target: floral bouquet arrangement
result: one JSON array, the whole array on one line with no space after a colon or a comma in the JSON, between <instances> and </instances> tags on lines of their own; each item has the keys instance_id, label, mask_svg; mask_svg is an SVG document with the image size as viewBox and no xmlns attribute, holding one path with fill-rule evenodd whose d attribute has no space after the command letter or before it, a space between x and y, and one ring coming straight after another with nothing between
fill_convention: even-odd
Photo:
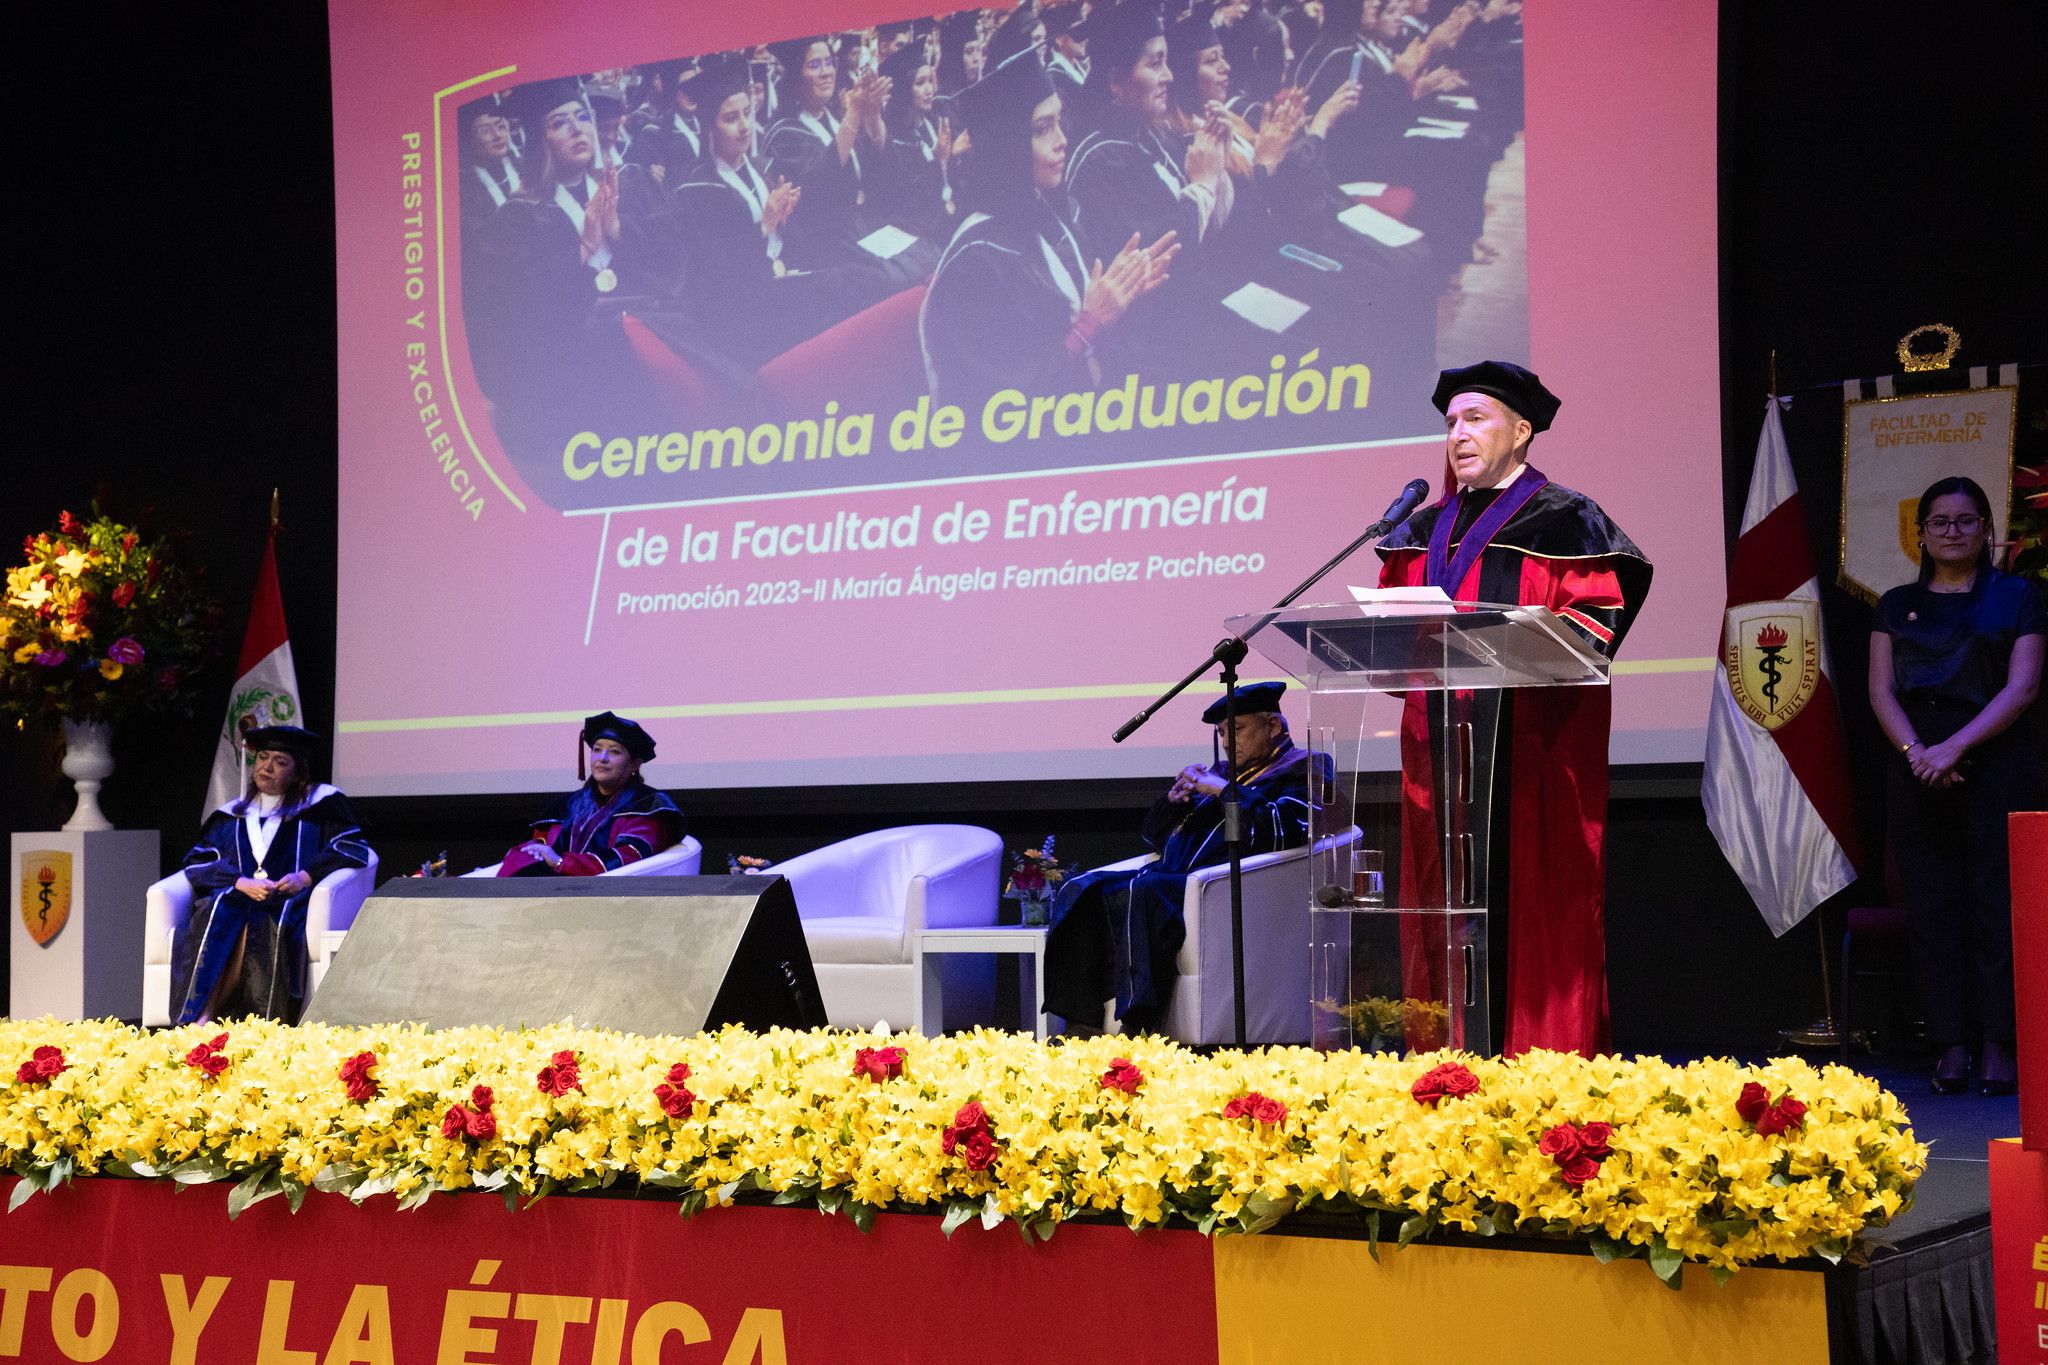
<instances>
[{"instance_id":1,"label":"floral bouquet arrangement","mask_svg":"<svg viewBox=\"0 0 2048 1365\"><path fill-rule=\"evenodd\" d=\"M1009 877L1003 893L1018 899L1023 907L1023 923L1028 926L1040 926L1047 922L1050 904L1059 884L1071 874L1073 868L1058 861L1054 853L1054 839L1049 835L1039 848L1022 850L1011 855Z\"/></svg>"},{"instance_id":2,"label":"floral bouquet arrangement","mask_svg":"<svg viewBox=\"0 0 2048 1365\"><path fill-rule=\"evenodd\" d=\"M772 865L770 860L753 856L728 854L727 860L729 875L757 875L765 873Z\"/></svg>"},{"instance_id":3,"label":"floral bouquet arrangement","mask_svg":"<svg viewBox=\"0 0 2048 1365\"><path fill-rule=\"evenodd\" d=\"M169 540L104 516L96 502L90 522L61 512L56 531L26 538L23 564L7 571L4 598L0 598L0 716L23 720L114 723L130 712L177 709L189 703L191 679L214 652L220 611L197 594L195 578L176 565Z\"/></svg>"}]
</instances>

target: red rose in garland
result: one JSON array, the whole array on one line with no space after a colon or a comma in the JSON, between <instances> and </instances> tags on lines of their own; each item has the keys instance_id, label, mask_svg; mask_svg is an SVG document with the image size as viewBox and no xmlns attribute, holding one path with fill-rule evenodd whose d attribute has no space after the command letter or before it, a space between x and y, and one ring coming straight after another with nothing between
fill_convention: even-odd
<instances>
[{"instance_id":1,"label":"red rose in garland","mask_svg":"<svg viewBox=\"0 0 2048 1365\"><path fill-rule=\"evenodd\" d=\"M231 1060L222 1053L229 1041L230 1033L222 1032L211 1039L192 1048L184 1057L185 1063L203 1071L210 1077L217 1077L230 1067Z\"/></svg>"},{"instance_id":2,"label":"red rose in garland","mask_svg":"<svg viewBox=\"0 0 2048 1365\"><path fill-rule=\"evenodd\" d=\"M1286 1121L1287 1109L1284 1103L1267 1097L1255 1090L1227 1102L1221 1115L1226 1119L1249 1117L1259 1124L1278 1126Z\"/></svg>"},{"instance_id":3,"label":"red rose in garland","mask_svg":"<svg viewBox=\"0 0 2048 1365\"><path fill-rule=\"evenodd\" d=\"M985 1170L994 1163L999 1154L984 1105L971 1101L957 1109L953 1124L943 1128L941 1145L944 1155L962 1154L970 1170Z\"/></svg>"},{"instance_id":4,"label":"red rose in garland","mask_svg":"<svg viewBox=\"0 0 2048 1365\"><path fill-rule=\"evenodd\" d=\"M1756 1130L1760 1135L1769 1136L1801 1128L1808 1108L1805 1103L1788 1095L1772 1105L1755 1123Z\"/></svg>"},{"instance_id":5,"label":"red rose in garland","mask_svg":"<svg viewBox=\"0 0 2048 1365\"><path fill-rule=\"evenodd\" d=\"M69 1068L61 1049L50 1045L43 1045L35 1048L29 1059L20 1064L16 1073L18 1082L33 1085L47 1083Z\"/></svg>"},{"instance_id":6,"label":"red rose in garland","mask_svg":"<svg viewBox=\"0 0 2048 1365\"><path fill-rule=\"evenodd\" d=\"M468 1105L458 1104L451 1106L444 1116L441 1130L443 1137L451 1140L467 1138L478 1142L487 1141L496 1136L497 1123L492 1110L495 1098L493 1088L480 1084L473 1087Z\"/></svg>"},{"instance_id":7,"label":"red rose in garland","mask_svg":"<svg viewBox=\"0 0 2048 1365\"><path fill-rule=\"evenodd\" d=\"M857 1050L854 1061L853 1074L857 1076L865 1075L878 1084L899 1077L903 1074L907 1051L900 1047L891 1046L878 1049L862 1048Z\"/></svg>"},{"instance_id":8,"label":"red rose in garland","mask_svg":"<svg viewBox=\"0 0 2048 1365\"><path fill-rule=\"evenodd\" d=\"M380 1093L379 1083L368 1073L380 1063L375 1052L365 1050L350 1057L342 1064L338 1076L345 1084L347 1095L351 1100L362 1101L374 1098Z\"/></svg>"},{"instance_id":9,"label":"red rose in garland","mask_svg":"<svg viewBox=\"0 0 2048 1365\"><path fill-rule=\"evenodd\" d=\"M1596 1121L1585 1125L1562 1123L1547 1130L1538 1145L1538 1151L1556 1162L1561 1178L1575 1190L1579 1190L1599 1173L1601 1161L1611 1154L1609 1145L1613 1126L1604 1122Z\"/></svg>"},{"instance_id":10,"label":"red rose in garland","mask_svg":"<svg viewBox=\"0 0 2048 1365\"><path fill-rule=\"evenodd\" d=\"M684 1084L692 1072L687 1064L678 1062L670 1067L665 1081L654 1086L654 1092L663 1111L669 1118L684 1118L689 1116L697 1098Z\"/></svg>"},{"instance_id":11,"label":"red rose in garland","mask_svg":"<svg viewBox=\"0 0 2048 1365\"><path fill-rule=\"evenodd\" d=\"M1145 1077L1138 1067L1129 1059L1120 1057L1112 1060L1110 1067L1103 1075L1100 1082L1103 1088L1117 1090L1129 1094L1135 1094L1144 1083Z\"/></svg>"},{"instance_id":12,"label":"red rose in garland","mask_svg":"<svg viewBox=\"0 0 2048 1365\"><path fill-rule=\"evenodd\" d=\"M1744 1122L1754 1125L1770 1106L1769 1091L1761 1084L1752 1080L1744 1085L1735 1103L1736 1112Z\"/></svg>"},{"instance_id":13,"label":"red rose in garland","mask_svg":"<svg viewBox=\"0 0 2048 1365\"><path fill-rule=\"evenodd\" d=\"M569 1093L581 1091L579 1066L576 1052L572 1050L561 1050L554 1053L549 1065L543 1067L536 1075L537 1088L543 1093L553 1097L560 1097Z\"/></svg>"},{"instance_id":14,"label":"red rose in garland","mask_svg":"<svg viewBox=\"0 0 2048 1365\"><path fill-rule=\"evenodd\" d=\"M1444 1098L1453 1098L1476 1092L1480 1087L1479 1078L1462 1063L1450 1062L1438 1065L1418 1078L1411 1088L1411 1094L1417 1103L1435 1106Z\"/></svg>"}]
</instances>

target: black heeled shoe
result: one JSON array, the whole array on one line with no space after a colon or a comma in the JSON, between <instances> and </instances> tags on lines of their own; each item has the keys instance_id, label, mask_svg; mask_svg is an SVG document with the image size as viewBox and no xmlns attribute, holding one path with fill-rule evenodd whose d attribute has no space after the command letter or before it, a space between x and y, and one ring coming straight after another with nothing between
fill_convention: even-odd
<instances>
[{"instance_id":1,"label":"black heeled shoe","mask_svg":"<svg viewBox=\"0 0 2048 1365\"><path fill-rule=\"evenodd\" d=\"M2013 1053L2002 1045L1986 1041L1980 1068L1979 1093L1986 1096L1999 1097L2015 1095L2018 1089L2017 1066Z\"/></svg>"},{"instance_id":2,"label":"black heeled shoe","mask_svg":"<svg viewBox=\"0 0 2048 1365\"><path fill-rule=\"evenodd\" d=\"M1956 1045L1946 1049L1931 1076L1932 1091L1939 1095L1958 1095L1968 1093L1971 1087L1971 1056L1964 1046Z\"/></svg>"}]
</instances>

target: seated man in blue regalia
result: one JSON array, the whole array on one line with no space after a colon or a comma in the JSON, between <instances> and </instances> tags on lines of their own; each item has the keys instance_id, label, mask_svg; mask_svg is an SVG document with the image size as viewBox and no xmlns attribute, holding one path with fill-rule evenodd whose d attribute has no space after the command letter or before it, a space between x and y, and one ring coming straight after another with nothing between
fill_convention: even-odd
<instances>
[{"instance_id":1,"label":"seated man in blue regalia","mask_svg":"<svg viewBox=\"0 0 2048 1365\"><path fill-rule=\"evenodd\" d=\"M1146 816L1142 835L1161 857L1139 870L1098 869L1066 881L1054 904L1046 948L1044 1012L1065 1018L1069 1034L1094 1031L1105 1000L1113 996L1125 1033L1155 1029L1166 1016L1176 978L1175 958L1186 937L1182 903L1188 872L1228 861L1221 822L1230 737L1224 733L1225 702L1220 698L1203 713L1203 721L1216 727L1219 758L1209 766L1187 766ZM1286 684L1275 681L1238 688L1236 749L1246 857L1308 843L1308 753L1292 741L1279 703Z\"/></svg>"}]
</instances>

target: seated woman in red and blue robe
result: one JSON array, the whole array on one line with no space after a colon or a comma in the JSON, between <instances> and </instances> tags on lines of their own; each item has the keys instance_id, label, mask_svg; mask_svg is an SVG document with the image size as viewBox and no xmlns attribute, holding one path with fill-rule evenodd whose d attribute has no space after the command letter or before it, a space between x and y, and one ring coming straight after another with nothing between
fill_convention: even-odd
<instances>
[{"instance_id":1,"label":"seated woman in red and blue robe","mask_svg":"<svg viewBox=\"0 0 2048 1365\"><path fill-rule=\"evenodd\" d=\"M191 915L173 941L172 994L179 1024L253 1015L296 1023L307 994L308 954L304 927L311 891L326 875L344 868L366 866L370 855L357 815L339 789L311 781L313 751L320 737L297 727L273 726L249 730L243 740L253 756L248 788L241 799L223 805L210 815L182 870L195 893Z\"/></svg>"},{"instance_id":2,"label":"seated woman in red and blue robe","mask_svg":"<svg viewBox=\"0 0 2048 1365\"><path fill-rule=\"evenodd\" d=\"M586 719L580 741L587 748L591 774L580 789L558 799L532 826L532 839L509 851L499 867L498 876L594 876L639 861L676 844L684 836L685 818L669 797L647 785L639 774L642 765L656 756L655 742L640 725L607 711Z\"/></svg>"},{"instance_id":3,"label":"seated woman in red and blue robe","mask_svg":"<svg viewBox=\"0 0 2048 1365\"><path fill-rule=\"evenodd\" d=\"M1055 901L1046 946L1044 1012L1065 1018L1068 1033L1086 1034L1098 1027L1104 1001L1113 996L1124 1033L1155 1030L1166 1018L1177 978L1175 960L1186 937L1183 900L1189 871L1226 862L1229 857L1222 830L1226 759L1185 768L1144 819L1143 837L1161 856L1137 871L1098 869L1065 881ZM1238 688L1236 754L1246 857L1309 843L1308 752L1292 743L1278 702L1286 684L1272 681ZM1225 702L1219 698L1202 716L1225 746Z\"/></svg>"}]
</instances>

